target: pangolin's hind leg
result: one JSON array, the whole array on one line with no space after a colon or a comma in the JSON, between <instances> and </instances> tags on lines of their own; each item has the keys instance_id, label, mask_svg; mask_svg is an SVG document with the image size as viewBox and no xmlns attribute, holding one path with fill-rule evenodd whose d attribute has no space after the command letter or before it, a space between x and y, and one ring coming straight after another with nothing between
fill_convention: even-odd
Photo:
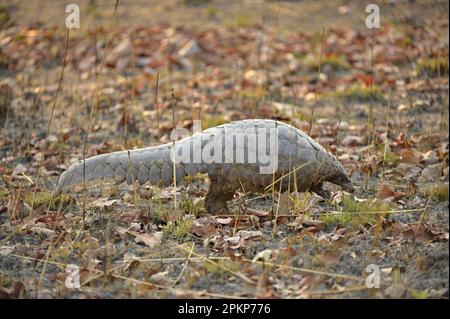
<instances>
[{"instance_id":1,"label":"pangolin's hind leg","mask_svg":"<svg viewBox=\"0 0 450 319\"><path fill-rule=\"evenodd\" d=\"M221 212L226 213L228 210L226 203L227 201L232 199L234 195L235 191L223 188L223 185L220 185L216 177L210 177L211 184L205 198L205 207L208 213L217 213Z\"/></svg>"}]
</instances>

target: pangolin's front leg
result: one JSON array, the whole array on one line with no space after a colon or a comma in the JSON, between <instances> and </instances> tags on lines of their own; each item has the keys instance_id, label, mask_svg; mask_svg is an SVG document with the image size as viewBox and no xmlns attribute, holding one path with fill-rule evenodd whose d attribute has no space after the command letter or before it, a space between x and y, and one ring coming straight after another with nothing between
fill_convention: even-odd
<instances>
[{"instance_id":1,"label":"pangolin's front leg","mask_svg":"<svg viewBox=\"0 0 450 319\"><path fill-rule=\"evenodd\" d=\"M234 195L235 191L231 189L223 186L225 185L219 182L216 176L210 176L210 186L208 191L205 197L205 207L208 213L219 213L221 212L226 213L228 210L226 202L232 199Z\"/></svg>"},{"instance_id":2,"label":"pangolin's front leg","mask_svg":"<svg viewBox=\"0 0 450 319\"><path fill-rule=\"evenodd\" d=\"M324 198L325 199L330 199L331 197L331 192L324 188L323 184L321 184L317 186L311 188L311 192L312 191L318 195Z\"/></svg>"}]
</instances>

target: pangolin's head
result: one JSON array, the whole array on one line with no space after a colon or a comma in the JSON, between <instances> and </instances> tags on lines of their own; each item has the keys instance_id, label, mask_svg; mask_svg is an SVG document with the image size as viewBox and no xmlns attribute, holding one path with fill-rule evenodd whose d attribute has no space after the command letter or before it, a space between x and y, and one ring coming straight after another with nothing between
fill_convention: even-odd
<instances>
[{"instance_id":1,"label":"pangolin's head","mask_svg":"<svg viewBox=\"0 0 450 319\"><path fill-rule=\"evenodd\" d=\"M343 166L337 161L335 161L339 164L335 166L336 168L328 180L330 182L337 185L342 187L342 189L351 193L355 191L354 187L351 181L347 175Z\"/></svg>"}]
</instances>

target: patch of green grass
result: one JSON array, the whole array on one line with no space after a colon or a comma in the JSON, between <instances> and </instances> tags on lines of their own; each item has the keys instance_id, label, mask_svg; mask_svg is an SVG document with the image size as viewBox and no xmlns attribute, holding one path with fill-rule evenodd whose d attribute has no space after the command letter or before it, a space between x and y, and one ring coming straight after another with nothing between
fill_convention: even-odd
<instances>
[{"instance_id":1,"label":"patch of green grass","mask_svg":"<svg viewBox=\"0 0 450 319\"><path fill-rule=\"evenodd\" d=\"M238 261L224 260L214 260L215 264L205 261L203 264L204 267L209 274L218 275L222 278L228 271L235 272L239 271L241 267L241 263L237 262Z\"/></svg>"},{"instance_id":2,"label":"patch of green grass","mask_svg":"<svg viewBox=\"0 0 450 319\"><path fill-rule=\"evenodd\" d=\"M196 202L191 198L187 196L184 196L180 201L180 209L183 214L189 214L193 215L197 217L204 212L203 206L201 202L201 201Z\"/></svg>"},{"instance_id":3,"label":"patch of green grass","mask_svg":"<svg viewBox=\"0 0 450 319\"><path fill-rule=\"evenodd\" d=\"M217 17L219 12L219 10L216 6L212 6L212 5L207 8L207 16L211 18Z\"/></svg>"},{"instance_id":4,"label":"patch of green grass","mask_svg":"<svg viewBox=\"0 0 450 319\"><path fill-rule=\"evenodd\" d=\"M183 4L186 5L190 5L194 6L197 5L201 5L209 3L211 3L212 0L183 0Z\"/></svg>"},{"instance_id":5,"label":"patch of green grass","mask_svg":"<svg viewBox=\"0 0 450 319\"><path fill-rule=\"evenodd\" d=\"M202 119L202 124L201 122L202 128L203 129L205 129L217 126L229 122L222 116L213 116L211 117L207 117Z\"/></svg>"},{"instance_id":6,"label":"patch of green grass","mask_svg":"<svg viewBox=\"0 0 450 319\"><path fill-rule=\"evenodd\" d=\"M399 162L400 161L400 157L391 151L391 150L390 146L387 146L385 150L385 145L384 143L378 143L376 144L377 150L381 153L381 157L386 156L384 158L384 163L385 167L392 167L396 166ZM384 153L386 151L385 155L384 154Z\"/></svg>"},{"instance_id":7,"label":"patch of green grass","mask_svg":"<svg viewBox=\"0 0 450 319\"><path fill-rule=\"evenodd\" d=\"M337 208L342 212L338 214L334 213L321 215L320 220L321 220L328 224L345 226L356 226L371 223L375 223L377 218L377 212L382 212L389 209L388 205L376 199L372 200L369 199L364 201L360 201L348 195L344 195L340 204Z\"/></svg>"},{"instance_id":8,"label":"patch of green grass","mask_svg":"<svg viewBox=\"0 0 450 319\"><path fill-rule=\"evenodd\" d=\"M429 198L436 201L448 201L449 199L449 184L447 183L438 183L431 186L425 188L422 192L422 194L423 194Z\"/></svg>"},{"instance_id":9,"label":"patch of green grass","mask_svg":"<svg viewBox=\"0 0 450 319\"><path fill-rule=\"evenodd\" d=\"M162 223L160 222L166 223L169 219L169 211L158 201L157 201L153 203L149 209L148 218L155 223Z\"/></svg>"},{"instance_id":10,"label":"patch of green grass","mask_svg":"<svg viewBox=\"0 0 450 319\"><path fill-rule=\"evenodd\" d=\"M342 98L349 100L369 101L373 98L374 101L384 102L385 100L383 93L379 87L373 86L373 90L371 95L371 87L362 87L358 85L354 85L349 88L342 91L336 91L334 94L335 97Z\"/></svg>"},{"instance_id":11,"label":"patch of green grass","mask_svg":"<svg viewBox=\"0 0 450 319\"><path fill-rule=\"evenodd\" d=\"M400 159L396 154L390 151L387 151L385 155L384 162L385 160L385 165L388 167L393 167L397 165L399 163Z\"/></svg>"},{"instance_id":12,"label":"patch of green grass","mask_svg":"<svg viewBox=\"0 0 450 319\"><path fill-rule=\"evenodd\" d=\"M2 200L6 199L6 198L8 194L8 192L6 188L0 188L0 200Z\"/></svg>"},{"instance_id":13,"label":"patch of green grass","mask_svg":"<svg viewBox=\"0 0 450 319\"><path fill-rule=\"evenodd\" d=\"M258 87L250 89L245 89L240 92L240 95L244 98L254 100L260 100L268 95L268 91L262 87L258 86Z\"/></svg>"},{"instance_id":14,"label":"patch of green grass","mask_svg":"<svg viewBox=\"0 0 450 319\"><path fill-rule=\"evenodd\" d=\"M302 52L296 52L292 54L294 55L294 56L297 60L301 61L304 60L307 56L308 55Z\"/></svg>"},{"instance_id":15,"label":"patch of green grass","mask_svg":"<svg viewBox=\"0 0 450 319\"><path fill-rule=\"evenodd\" d=\"M11 90L7 84L0 84L0 128L3 124L3 120L7 117L8 111L9 109L11 113L11 104L13 99ZM0 65L6 65L7 61L7 60L3 61L2 57L0 55Z\"/></svg>"},{"instance_id":16,"label":"patch of green grass","mask_svg":"<svg viewBox=\"0 0 450 319\"><path fill-rule=\"evenodd\" d=\"M81 257L85 251L91 247L88 241L84 240L81 240L77 241L73 241L69 243L65 243L62 245L56 248L52 251L52 257L56 259L57 260L61 258L66 258L74 254Z\"/></svg>"},{"instance_id":17,"label":"patch of green grass","mask_svg":"<svg viewBox=\"0 0 450 319\"><path fill-rule=\"evenodd\" d=\"M292 211L301 212L304 216L308 216L309 214L309 210L311 207L310 202L313 195L312 193L308 192L304 192L302 198L299 197L301 196L295 196L291 197L291 205ZM296 183L296 180L293 182Z\"/></svg>"},{"instance_id":18,"label":"patch of green grass","mask_svg":"<svg viewBox=\"0 0 450 319\"><path fill-rule=\"evenodd\" d=\"M325 57L323 57L322 62L322 68L327 65L331 67L334 71L341 70L346 70L350 68L350 65L343 55L341 56L333 54L332 55ZM310 69L315 70L319 69L320 61L320 57L315 57L311 59L305 59L303 60L303 64Z\"/></svg>"},{"instance_id":19,"label":"patch of green grass","mask_svg":"<svg viewBox=\"0 0 450 319\"><path fill-rule=\"evenodd\" d=\"M12 286L14 282L16 282L16 280L14 278L14 277L4 274L1 274L0 272L0 287L8 287Z\"/></svg>"},{"instance_id":20,"label":"patch of green grass","mask_svg":"<svg viewBox=\"0 0 450 319\"><path fill-rule=\"evenodd\" d=\"M402 47L406 48L414 44L414 41L410 36L404 35L399 39L397 41L397 45L400 47Z\"/></svg>"},{"instance_id":21,"label":"patch of green grass","mask_svg":"<svg viewBox=\"0 0 450 319\"><path fill-rule=\"evenodd\" d=\"M411 292L411 297L414 299L427 299L429 295L429 293L427 289L421 291L413 290Z\"/></svg>"},{"instance_id":22,"label":"patch of green grass","mask_svg":"<svg viewBox=\"0 0 450 319\"><path fill-rule=\"evenodd\" d=\"M9 14L8 6L5 4L0 4L0 26L3 26L7 24L11 19L10 12Z\"/></svg>"},{"instance_id":23,"label":"patch of green grass","mask_svg":"<svg viewBox=\"0 0 450 319\"><path fill-rule=\"evenodd\" d=\"M126 148L132 149L135 148L140 148L144 147L144 143L143 142L140 138L134 137L135 138L131 138L127 139L126 144Z\"/></svg>"},{"instance_id":24,"label":"patch of green grass","mask_svg":"<svg viewBox=\"0 0 450 319\"><path fill-rule=\"evenodd\" d=\"M69 147L68 145L63 142L59 140L52 144L52 147L60 153L64 153Z\"/></svg>"},{"instance_id":25,"label":"patch of green grass","mask_svg":"<svg viewBox=\"0 0 450 319\"><path fill-rule=\"evenodd\" d=\"M37 192L35 197L33 192L29 193L25 198L25 202L30 206L36 208L42 206L47 207L51 210L57 210L60 204L64 207L64 205L69 204L74 201L72 198L65 194L60 195L52 198L52 193L47 191L43 191L41 192Z\"/></svg>"},{"instance_id":26,"label":"patch of green grass","mask_svg":"<svg viewBox=\"0 0 450 319\"><path fill-rule=\"evenodd\" d=\"M164 230L165 234L175 240L180 240L186 237L190 234L192 227L192 220L186 219L187 220L180 219L179 220L168 222Z\"/></svg>"},{"instance_id":27,"label":"patch of green grass","mask_svg":"<svg viewBox=\"0 0 450 319\"><path fill-rule=\"evenodd\" d=\"M448 57L436 57L438 58L421 59L417 64L416 69L418 74L424 75L428 75L437 76L440 74L441 76L448 75L449 71L449 66Z\"/></svg>"},{"instance_id":28,"label":"patch of green grass","mask_svg":"<svg viewBox=\"0 0 450 319\"><path fill-rule=\"evenodd\" d=\"M349 195L344 195L341 202L342 212L367 212L380 211L387 210L389 207L385 204L377 200L373 200L367 199L369 200L360 201Z\"/></svg>"},{"instance_id":29,"label":"patch of green grass","mask_svg":"<svg viewBox=\"0 0 450 319\"><path fill-rule=\"evenodd\" d=\"M251 16L247 14L242 13L237 15L234 19L231 19L225 22L225 26L229 28L237 27L241 28L245 28L254 26L255 25L255 21L254 20Z\"/></svg>"}]
</instances>

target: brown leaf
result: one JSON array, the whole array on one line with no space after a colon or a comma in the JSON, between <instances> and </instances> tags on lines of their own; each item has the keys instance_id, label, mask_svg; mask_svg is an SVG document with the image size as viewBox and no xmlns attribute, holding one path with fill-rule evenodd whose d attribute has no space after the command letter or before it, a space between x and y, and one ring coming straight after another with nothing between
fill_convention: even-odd
<instances>
[{"instance_id":1,"label":"brown leaf","mask_svg":"<svg viewBox=\"0 0 450 319\"><path fill-rule=\"evenodd\" d=\"M395 193L393 190L386 185L384 184L382 184L378 193L378 198L383 199L389 198L390 197L394 197Z\"/></svg>"},{"instance_id":2,"label":"brown leaf","mask_svg":"<svg viewBox=\"0 0 450 319\"><path fill-rule=\"evenodd\" d=\"M268 271L263 271L260 276L257 283L255 295L256 298L269 298L273 294L269 278L267 272Z\"/></svg>"},{"instance_id":3,"label":"brown leaf","mask_svg":"<svg viewBox=\"0 0 450 319\"><path fill-rule=\"evenodd\" d=\"M166 285L170 283L171 282L171 278L169 276L169 272L167 271L163 271L165 272L159 272L154 274L150 276L149 281L155 284Z\"/></svg>"},{"instance_id":4,"label":"brown leaf","mask_svg":"<svg viewBox=\"0 0 450 319\"><path fill-rule=\"evenodd\" d=\"M155 232L150 234L138 234L135 238L135 243L143 243L148 246L152 248L157 246L160 245L163 237L163 233L164 232L160 231L159 232Z\"/></svg>"},{"instance_id":5,"label":"brown leaf","mask_svg":"<svg viewBox=\"0 0 450 319\"><path fill-rule=\"evenodd\" d=\"M93 268L101 261L96 258L96 253L93 249L89 248L82 254L83 265L89 269Z\"/></svg>"},{"instance_id":6,"label":"brown leaf","mask_svg":"<svg viewBox=\"0 0 450 319\"><path fill-rule=\"evenodd\" d=\"M364 137L362 136L357 136L347 135L341 142L341 144L344 146L359 146L364 145Z\"/></svg>"},{"instance_id":7,"label":"brown leaf","mask_svg":"<svg viewBox=\"0 0 450 319\"><path fill-rule=\"evenodd\" d=\"M440 165L441 164L434 164L424 168L419 178L418 179L419 182L424 183L429 182L433 182L437 180L439 178L441 170Z\"/></svg>"},{"instance_id":8,"label":"brown leaf","mask_svg":"<svg viewBox=\"0 0 450 319\"><path fill-rule=\"evenodd\" d=\"M433 234L430 232L428 228L422 225L420 225L420 226L413 229L415 241L419 243L428 242L428 241L432 241L434 238Z\"/></svg>"},{"instance_id":9,"label":"brown leaf","mask_svg":"<svg viewBox=\"0 0 450 319\"><path fill-rule=\"evenodd\" d=\"M437 164L439 161L439 157L438 157L436 152L432 150L429 151L422 154L423 159L423 163L426 165L430 165Z\"/></svg>"},{"instance_id":10,"label":"brown leaf","mask_svg":"<svg viewBox=\"0 0 450 319\"><path fill-rule=\"evenodd\" d=\"M289 214L291 205L291 201L289 192L285 192L280 195L279 199L278 215L284 215Z\"/></svg>"},{"instance_id":11,"label":"brown leaf","mask_svg":"<svg viewBox=\"0 0 450 319\"><path fill-rule=\"evenodd\" d=\"M242 238L246 240L248 239L252 239L261 238L263 237L263 233L260 231L251 231L241 230L237 232L236 236L240 236Z\"/></svg>"},{"instance_id":12,"label":"brown leaf","mask_svg":"<svg viewBox=\"0 0 450 319\"><path fill-rule=\"evenodd\" d=\"M317 256L317 257L322 263L327 264L329 265L334 264L340 261L340 257L338 253L339 252L328 250L327 250Z\"/></svg>"},{"instance_id":13,"label":"brown leaf","mask_svg":"<svg viewBox=\"0 0 450 319\"><path fill-rule=\"evenodd\" d=\"M405 163L413 164L417 164L420 162L420 158L419 157L413 150L409 149L402 149L400 152L400 160Z\"/></svg>"},{"instance_id":14,"label":"brown leaf","mask_svg":"<svg viewBox=\"0 0 450 319\"><path fill-rule=\"evenodd\" d=\"M21 219L25 217L31 215L32 211L31 207L26 203L25 203L21 197L22 196L10 194L7 206L7 211L10 216L11 220Z\"/></svg>"},{"instance_id":15,"label":"brown leaf","mask_svg":"<svg viewBox=\"0 0 450 319\"><path fill-rule=\"evenodd\" d=\"M25 285L20 281L16 281L13 286L8 288L2 287L0 287L0 298L3 299L16 299L22 297L25 293L26 290Z\"/></svg>"},{"instance_id":16,"label":"brown leaf","mask_svg":"<svg viewBox=\"0 0 450 319\"><path fill-rule=\"evenodd\" d=\"M46 235L44 236L50 237L54 235L55 233L55 231L44 227L32 227L30 232L41 235Z\"/></svg>"},{"instance_id":17,"label":"brown leaf","mask_svg":"<svg viewBox=\"0 0 450 319\"><path fill-rule=\"evenodd\" d=\"M302 222L303 225L307 227L315 227L320 230L324 229L326 225L327 224L323 221L310 219L304 219Z\"/></svg>"},{"instance_id":18,"label":"brown leaf","mask_svg":"<svg viewBox=\"0 0 450 319\"><path fill-rule=\"evenodd\" d=\"M279 216L278 218L277 216L276 223L280 225L284 225L289 223L289 217L285 216Z\"/></svg>"},{"instance_id":19,"label":"brown leaf","mask_svg":"<svg viewBox=\"0 0 450 319\"><path fill-rule=\"evenodd\" d=\"M378 193L378 198L385 200L386 199L392 198L396 200L406 196L406 193L402 192L398 192L391 189L391 188L384 184L382 184Z\"/></svg>"},{"instance_id":20,"label":"brown leaf","mask_svg":"<svg viewBox=\"0 0 450 319\"><path fill-rule=\"evenodd\" d=\"M263 260L261 261L269 261L274 258L277 254L278 251L277 250L267 249L256 254L256 255L252 260L252 262Z\"/></svg>"},{"instance_id":21,"label":"brown leaf","mask_svg":"<svg viewBox=\"0 0 450 319\"><path fill-rule=\"evenodd\" d=\"M258 217L264 217L269 215L270 213L269 211L265 211L255 210L250 208L246 208L245 213L246 213L257 216Z\"/></svg>"},{"instance_id":22,"label":"brown leaf","mask_svg":"<svg viewBox=\"0 0 450 319\"><path fill-rule=\"evenodd\" d=\"M100 258L106 256L114 256L117 252L117 250L114 244L112 243L108 243L108 244L99 248L98 248L94 251L96 256Z\"/></svg>"},{"instance_id":23,"label":"brown leaf","mask_svg":"<svg viewBox=\"0 0 450 319\"><path fill-rule=\"evenodd\" d=\"M412 230L410 229L412 228L408 225L397 220L393 225L393 233L397 235L398 235L404 232Z\"/></svg>"},{"instance_id":24,"label":"brown leaf","mask_svg":"<svg viewBox=\"0 0 450 319\"><path fill-rule=\"evenodd\" d=\"M203 238L203 237L206 233L206 226L195 221L192 225L192 226L191 230L193 234L199 237Z\"/></svg>"},{"instance_id":25,"label":"brown leaf","mask_svg":"<svg viewBox=\"0 0 450 319\"><path fill-rule=\"evenodd\" d=\"M229 225L233 222L233 218L229 217L225 218L218 218L216 219L217 223L224 225Z\"/></svg>"},{"instance_id":26,"label":"brown leaf","mask_svg":"<svg viewBox=\"0 0 450 319\"><path fill-rule=\"evenodd\" d=\"M113 206L119 202L117 199L113 199L111 200L107 198L99 198L91 203L89 206L92 207L100 208L104 208Z\"/></svg>"}]
</instances>

